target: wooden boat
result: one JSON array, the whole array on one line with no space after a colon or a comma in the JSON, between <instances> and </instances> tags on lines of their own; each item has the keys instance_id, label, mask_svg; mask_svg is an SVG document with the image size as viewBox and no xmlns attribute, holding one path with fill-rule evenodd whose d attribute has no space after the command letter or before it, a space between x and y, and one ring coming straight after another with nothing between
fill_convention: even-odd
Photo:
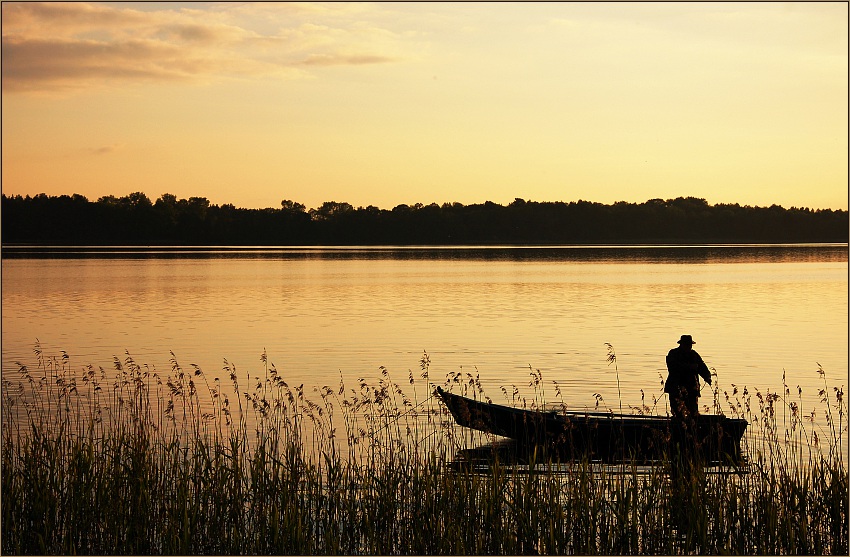
<instances>
[{"instance_id":1,"label":"wooden boat","mask_svg":"<svg viewBox=\"0 0 850 557\"><path fill-rule=\"evenodd\" d=\"M681 424L663 416L627 415L602 412L564 412L521 409L475 400L451 393L437 387L436 392L459 425L515 440L523 447L544 447L555 452L558 458L565 460L589 459L595 461L612 462L633 461L637 463L646 463L660 460L672 454L673 441L689 439L706 465L739 464L744 462L740 443L748 423L745 419L731 418L720 415L699 415L689 424ZM696 435L687 435L694 430Z\"/></svg>"}]
</instances>

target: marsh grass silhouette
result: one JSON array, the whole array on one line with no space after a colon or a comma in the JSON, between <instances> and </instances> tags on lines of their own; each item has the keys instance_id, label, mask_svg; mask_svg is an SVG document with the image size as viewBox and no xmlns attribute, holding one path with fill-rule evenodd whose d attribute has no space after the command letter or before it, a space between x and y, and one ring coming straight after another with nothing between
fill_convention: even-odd
<instances>
[{"instance_id":1,"label":"marsh grass silhouette","mask_svg":"<svg viewBox=\"0 0 850 557\"><path fill-rule=\"evenodd\" d=\"M447 467L459 449L489 438L457 428L431 393L430 358L423 353L419 375L408 371L405 389L382 367L376 384L326 386L306 394L304 386L290 386L263 353L261 375L243 374L228 362L223 368L231 384L209 379L198 366L182 367L172 353L170 372L160 373L127 357L114 360L112 368L73 367L67 354L49 357L36 345L36 366L19 365L18 379L3 378L2 507L2 552L9 554L290 554L505 554L576 553L580 554L785 553L847 554L848 540L846 445L846 402L840 388L822 388L823 407L804 415L788 387L783 394L724 393L726 410L749 420L754 431L748 438L749 466L731 473L698 472L674 492L665 465L601 468L589 462L554 463L537 454L525 468L495 461L485 471ZM487 399L476 373L448 373L442 387L466 395ZM543 405L542 376L533 370L531 385L541 389L532 401L514 399L519 405ZM724 397L716 386L714 405L723 405Z\"/></svg>"}]
</instances>

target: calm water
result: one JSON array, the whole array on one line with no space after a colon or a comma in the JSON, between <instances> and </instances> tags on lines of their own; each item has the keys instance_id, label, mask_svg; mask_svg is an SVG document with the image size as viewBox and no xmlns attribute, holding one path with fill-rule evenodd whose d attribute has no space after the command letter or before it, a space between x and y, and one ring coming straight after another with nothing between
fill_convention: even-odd
<instances>
[{"instance_id":1,"label":"calm water","mask_svg":"<svg viewBox=\"0 0 850 557\"><path fill-rule=\"evenodd\" d=\"M17 361L34 365L33 345L39 339L46 354L68 353L73 365L111 368L114 355L124 358L127 350L137 362L168 372L171 350L184 367L197 363L207 375L225 378L222 367L225 357L243 374L261 374L263 349L290 384L339 386L340 374L352 388L359 377L376 384L384 365L396 381L407 381L409 369L418 375L423 350L430 354L432 379L456 371L478 374L490 398L504 400L498 387L514 385L529 394L529 367L541 370L546 388L557 381L569 406L593 406L597 392L610 407L640 405L642 388L651 407L652 394L660 397L665 355L682 333L692 334L707 365L716 369L721 390L735 385L780 392L784 372L793 392L801 385L807 403L814 403L824 382L815 370L822 364L831 387L848 383L848 251L844 245L765 247L518 248L187 249L4 250L2 265L2 365L4 377L14 375ZM618 372L606 363L608 342L616 351ZM666 412L663 397L656 411Z\"/></svg>"}]
</instances>

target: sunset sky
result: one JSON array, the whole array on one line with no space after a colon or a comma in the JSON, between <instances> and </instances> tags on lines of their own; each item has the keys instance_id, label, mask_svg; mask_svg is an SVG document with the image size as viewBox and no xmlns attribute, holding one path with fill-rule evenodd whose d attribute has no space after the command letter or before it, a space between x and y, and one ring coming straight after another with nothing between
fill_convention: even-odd
<instances>
[{"instance_id":1,"label":"sunset sky","mask_svg":"<svg viewBox=\"0 0 850 557\"><path fill-rule=\"evenodd\" d=\"M848 209L848 3L830 3L257 3L2 3L2 187L4 194L82 194L90 199L141 191L154 200L165 192L244 207L279 207L283 198L316 207L330 200L389 208L404 203L547 201L643 202L649 199L694 196L716 203Z\"/></svg>"}]
</instances>

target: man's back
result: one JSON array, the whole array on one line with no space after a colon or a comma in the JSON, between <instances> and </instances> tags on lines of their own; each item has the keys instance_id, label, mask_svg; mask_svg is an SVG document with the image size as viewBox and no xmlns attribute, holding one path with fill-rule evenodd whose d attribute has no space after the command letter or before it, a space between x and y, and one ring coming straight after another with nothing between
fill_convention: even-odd
<instances>
[{"instance_id":1,"label":"man's back","mask_svg":"<svg viewBox=\"0 0 850 557\"><path fill-rule=\"evenodd\" d=\"M698 375L702 376L710 385L711 381L709 370L698 353L691 349L680 346L669 350L666 361L669 374L664 391L668 393L675 393L678 389L683 387L689 391L698 394L699 388Z\"/></svg>"}]
</instances>

